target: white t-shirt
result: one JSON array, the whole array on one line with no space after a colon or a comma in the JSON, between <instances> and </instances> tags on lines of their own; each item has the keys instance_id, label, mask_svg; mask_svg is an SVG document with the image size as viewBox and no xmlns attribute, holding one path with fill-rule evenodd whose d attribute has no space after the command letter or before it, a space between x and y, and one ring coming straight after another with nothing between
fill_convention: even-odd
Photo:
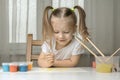
<instances>
[{"instance_id":1,"label":"white t-shirt","mask_svg":"<svg viewBox=\"0 0 120 80\"><path fill-rule=\"evenodd\" d=\"M51 52L55 55L55 59L58 60L62 60L71 58L72 55L78 55L83 53L85 51L81 48L81 44L78 43L76 39L75 41L74 37L73 39L68 45L63 48L59 50L57 50L55 49L56 43L56 41L54 40L52 40L52 49L50 49L50 47L48 43L46 42L44 42L42 46L41 45L42 51L43 53L47 53Z\"/></svg>"}]
</instances>

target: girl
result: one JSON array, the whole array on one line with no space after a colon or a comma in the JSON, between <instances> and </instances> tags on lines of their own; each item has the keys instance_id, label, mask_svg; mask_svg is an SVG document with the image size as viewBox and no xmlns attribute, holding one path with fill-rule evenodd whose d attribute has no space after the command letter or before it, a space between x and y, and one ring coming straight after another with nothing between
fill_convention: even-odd
<instances>
[{"instance_id":1,"label":"girl","mask_svg":"<svg viewBox=\"0 0 120 80\"><path fill-rule=\"evenodd\" d=\"M49 6L45 8L43 19L43 25L42 34L44 43L43 43L42 47L42 51L38 59L38 63L40 67L53 67L51 66L58 67L71 67L76 66L79 60L80 56L83 52L83 51L80 44L76 41L73 35L76 31L77 27L77 18L75 14L74 9L77 9L79 14L79 27L78 25L79 30L77 31L79 31L81 35L83 40L85 41L89 34L87 31L87 28L85 22L85 15L86 17L84 10L79 6L75 6L72 11L72 9L64 7L55 9L52 8L54 7ZM50 15L49 16L50 11L49 13L50 9L52 11Z\"/></svg>"}]
</instances>

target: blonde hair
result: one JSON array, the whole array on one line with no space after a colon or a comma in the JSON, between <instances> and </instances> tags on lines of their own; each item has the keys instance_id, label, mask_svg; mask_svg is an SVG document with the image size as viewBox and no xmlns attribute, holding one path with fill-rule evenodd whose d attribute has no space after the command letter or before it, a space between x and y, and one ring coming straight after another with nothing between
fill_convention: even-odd
<instances>
[{"instance_id":1,"label":"blonde hair","mask_svg":"<svg viewBox=\"0 0 120 80\"><path fill-rule=\"evenodd\" d=\"M74 10L70 9L70 8L63 7L61 8L53 9L53 7L49 6L47 6L44 11L43 20L43 21L42 36L44 41L48 40L47 39L51 40L52 38L53 33L53 29L51 24L51 20L52 16L54 16L60 18L62 17L65 18L69 17L72 22L73 20L73 25L76 26L77 22L77 18L75 14ZM77 9L79 14L79 20L78 24L79 22L78 29L80 30L78 30L81 35L84 41L85 39L87 41L86 37L88 37L89 33L88 33L85 21L86 15L84 10L79 6L74 6L74 8L72 9ZM51 13L49 17L49 14L49 10L51 10ZM73 28L76 29L76 28L77 27Z\"/></svg>"}]
</instances>

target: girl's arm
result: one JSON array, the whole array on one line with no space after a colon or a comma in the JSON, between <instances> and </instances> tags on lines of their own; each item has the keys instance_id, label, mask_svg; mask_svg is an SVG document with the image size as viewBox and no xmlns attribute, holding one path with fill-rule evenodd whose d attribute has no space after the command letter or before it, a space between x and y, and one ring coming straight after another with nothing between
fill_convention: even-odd
<instances>
[{"instance_id":1,"label":"girl's arm","mask_svg":"<svg viewBox=\"0 0 120 80\"><path fill-rule=\"evenodd\" d=\"M80 55L73 55L70 59L64 60L55 60L53 66L60 67L73 67L77 65L79 61L80 57Z\"/></svg>"},{"instance_id":2,"label":"girl's arm","mask_svg":"<svg viewBox=\"0 0 120 80\"><path fill-rule=\"evenodd\" d=\"M48 67L51 67L53 64L54 61L53 61L54 58L53 58L53 56L50 55L50 54L46 55L43 52L42 53L41 52L39 58L38 58L38 64L40 67L48 68ZM49 55L50 55L50 56Z\"/></svg>"}]
</instances>

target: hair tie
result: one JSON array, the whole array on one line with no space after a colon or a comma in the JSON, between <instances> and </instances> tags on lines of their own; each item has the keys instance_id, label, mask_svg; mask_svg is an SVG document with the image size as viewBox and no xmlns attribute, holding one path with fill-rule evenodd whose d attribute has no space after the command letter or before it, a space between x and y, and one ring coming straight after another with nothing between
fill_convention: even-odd
<instances>
[{"instance_id":1,"label":"hair tie","mask_svg":"<svg viewBox=\"0 0 120 80\"><path fill-rule=\"evenodd\" d=\"M73 11L76 9L72 8L70 9Z\"/></svg>"}]
</instances>

